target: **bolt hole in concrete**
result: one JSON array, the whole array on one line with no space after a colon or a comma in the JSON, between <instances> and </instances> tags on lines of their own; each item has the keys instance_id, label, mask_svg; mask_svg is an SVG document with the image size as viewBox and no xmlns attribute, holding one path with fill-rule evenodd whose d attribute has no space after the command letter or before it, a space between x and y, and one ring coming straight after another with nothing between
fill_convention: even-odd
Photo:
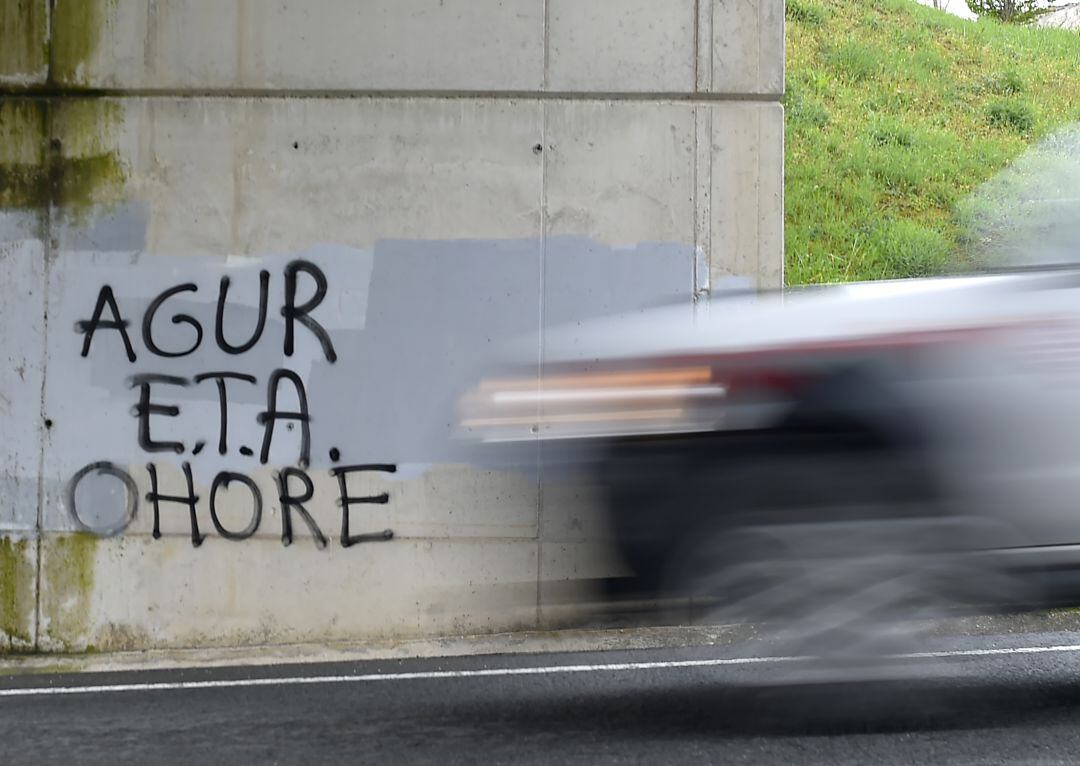
<instances>
[{"instance_id":1,"label":"bolt hole in concrete","mask_svg":"<svg viewBox=\"0 0 1080 766\"><path fill-rule=\"evenodd\" d=\"M53 420L48 418L46 418L44 422L46 428L51 429L53 426Z\"/></svg>"},{"instance_id":2,"label":"bolt hole in concrete","mask_svg":"<svg viewBox=\"0 0 1080 766\"><path fill-rule=\"evenodd\" d=\"M534 154L540 155L543 151L543 147L542 144L538 143L534 145L533 150Z\"/></svg>"},{"instance_id":3,"label":"bolt hole in concrete","mask_svg":"<svg viewBox=\"0 0 1080 766\"><path fill-rule=\"evenodd\" d=\"M294 141L292 145L292 146L294 149L294 150L299 148L299 143L298 141Z\"/></svg>"}]
</instances>

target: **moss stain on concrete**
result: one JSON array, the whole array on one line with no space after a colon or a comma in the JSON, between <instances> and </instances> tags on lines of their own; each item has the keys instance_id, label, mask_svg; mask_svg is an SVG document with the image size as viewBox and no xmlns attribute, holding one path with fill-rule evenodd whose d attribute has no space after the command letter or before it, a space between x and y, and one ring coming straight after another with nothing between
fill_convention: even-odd
<instances>
[{"instance_id":1,"label":"moss stain on concrete","mask_svg":"<svg viewBox=\"0 0 1080 766\"><path fill-rule=\"evenodd\" d=\"M89 65L101 41L101 34L112 10L116 5L116 0L56 0L52 13L49 76L50 83L67 87L85 87L89 81Z\"/></svg>"},{"instance_id":2,"label":"moss stain on concrete","mask_svg":"<svg viewBox=\"0 0 1080 766\"><path fill-rule=\"evenodd\" d=\"M52 104L49 170L49 202L55 206L78 214L83 213L93 205L114 203L120 199L126 174L118 152L109 142L122 118L120 104L114 100L95 98L62 99Z\"/></svg>"},{"instance_id":3,"label":"moss stain on concrete","mask_svg":"<svg viewBox=\"0 0 1080 766\"><path fill-rule=\"evenodd\" d=\"M86 91L74 96L68 91L84 87L88 79L86 67L93 55L116 0L57 0L52 14L50 43L47 19L43 33L49 53L49 81L35 90L32 96L0 100L0 208L44 209L50 207L80 217L95 205L115 203L121 198L126 172L112 137L123 118L120 102ZM26 28L38 24L29 17L36 5L26 0L0 0L0 52L0 77L11 40L38 33ZM19 23L7 25L9 15Z\"/></svg>"},{"instance_id":4,"label":"moss stain on concrete","mask_svg":"<svg viewBox=\"0 0 1080 766\"><path fill-rule=\"evenodd\" d=\"M120 200L126 173L113 137L123 116L121 104L89 89L90 66L104 29L116 7L116 0L54 0L50 19L49 0L0 0L0 208L55 210L78 217L95 206ZM33 624L38 585L41 594L42 642L52 648L87 645L97 540L96 536L80 533L50 536L43 541L39 582L37 561L31 554L32 541L0 537L0 649L33 649Z\"/></svg>"},{"instance_id":5,"label":"moss stain on concrete","mask_svg":"<svg viewBox=\"0 0 1080 766\"><path fill-rule=\"evenodd\" d=\"M21 208L37 206L48 200L47 176L44 155L46 123L45 102L26 100L0 100L0 208Z\"/></svg>"},{"instance_id":6,"label":"moss stain on concrete","mask_svg":"<svg viewBox=\"0 0 1080 766\"><path fill-rule=\"evenodd\" d=\"M140 628L134 626L117 623L108 623L97 634L95 644L86 648L86 653L100 652L135 651L152 645L152 641L148 633Z\"/></svg>"},{"instance_id":7,"label":"moss stain on concrete","mask_svg":"<svg viewBox=\"0 0 1080 766\"><path fill-rule=\"evenodd\" d=\"M35 604L34 584L36 577L36 567L31 553L33 542L27 539L19 539L5 536L0 538L0 651L32 648L33 642L33 623Z\"/></svg>"},{"instance_id":8,"label":"moss stain on concrete","mask_svg":"<svg viewBox=\"0 0 1080 766\"><path fill-rule=\"evenodd\" d=\"M13 86L27 86L41 80L47 71L49 56L49 29L47 0L0 0L0 28L2 35L0 42L0 83L7 83Z\"/></svg>"},{"instance_id":9,"label":"moss stain on concrete","mask_svg":"<svg viewBox=\"0 0 1080 766\"><path fill-rule=\"evenodd\" d=\"M125 171L116 148L109 146L109 137L122 119L120 105L114 100L91 98L52 100L45 99L0 99L0 208L42 208L50 206L81 212L96 204L109 204L119 200L125 182Z\"/></svg>"},{"instance_id":10,"label":"moss stain on concrete","mask_svg":"<svg viewBox=\"0 0 1080 766\"><path fill-rule=\"evenodd\" d=\"M77 214L84 213L95 205L109 205L121 200L127 172L117 149L111 145L111 138L122 119L121 106L116 100L80 97L72 99L34 99L0 100L0 208L56 208Z\"/></svg>"},{"instance_id":11,"label":"moss stain on concrete","mask_svg":"<svg viewBox=\"0 0 1080 766\"><path fill-rule=\"evenodd\" d=\"M90 602L93 594L96 553L99 538L86 532L46 537L42 548L41 589L42 629L48 632L48 644L68 648L85 644L90 632Z\"/></svg>"}]
</instances>

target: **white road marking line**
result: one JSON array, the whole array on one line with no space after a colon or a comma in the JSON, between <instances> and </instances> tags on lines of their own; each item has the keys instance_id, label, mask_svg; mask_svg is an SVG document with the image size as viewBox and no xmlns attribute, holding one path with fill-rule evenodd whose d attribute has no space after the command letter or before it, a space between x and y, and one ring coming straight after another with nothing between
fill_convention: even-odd
<instances>
[{"instance_id":1,"label":"white road marking line","mask_svg":"<svg viewBox=\"0 0 1080 766\"><path fill-rule=\"evenodd\" d=\"M770 657L766 658L739 658L696 660L549 666L437 671L425 671L352 675L290 677L176 682L143 683L61 687L37 687L17 689L0 689L0 697L77 694L139 691L201 689L306 684L445 679L579 673L589 672L644 670L786 662L807 658L789 657Z\"/></svg>"},{"instance_id":2,"label":"white road marking line","mask_svg":"<svg viewBox=\"0 0 1080 766\"><path fill-rule=\"evenodd\" d=\"M1015 647L980 649L942 651L934 652L923 652L895 655L898 658L911 658L915 659L928 658L938 658L972 656L991 656L1021 654L1054 653L1054 652L1063 653L1080 651L1080 645L1057 645L1053 646Z\"/></svg>"},{"instance_id":3,"label":"white road marking line","mask_svg":"<svg viewBox=\"0 0 1080 766\"><path fill-rule=\"evenodd\" d=\"M495 677L690 668L783 663L811 660L813 657L783 656L662 661L529 667L489 668L466 670L427 671L349 675L315 676L121 684L0 689L0 698L130 692L160 691L323 684ZM889 655L890 659L920 659L1080 652L1080 645L1067 645L956 650Z\"/></svg>"}]
</instances>

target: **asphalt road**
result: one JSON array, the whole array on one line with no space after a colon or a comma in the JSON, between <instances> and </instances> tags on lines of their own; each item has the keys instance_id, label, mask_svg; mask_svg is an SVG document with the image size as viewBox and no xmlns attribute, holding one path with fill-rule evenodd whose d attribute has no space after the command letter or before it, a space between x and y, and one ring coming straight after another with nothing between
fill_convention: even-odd
<instances>
[{"instance_id":1,"label":"asphalt road","mask_svg":"<svg viewBox=\"0 0 1080 766\"><path fill-rule=\"evenodd\" d=\"M1072 763L1080 759L1080 644L1080 633L946 638L924 648L939 655L896 660L881 677L837 682L802 675L816 667L799 661L761 661L753 643L723 647L164 671L66 675L19 675L0 678L0 764L190 763L267 764L278 763L622 763L626 762L789 763Z\"/></svg>"}]
</instances>

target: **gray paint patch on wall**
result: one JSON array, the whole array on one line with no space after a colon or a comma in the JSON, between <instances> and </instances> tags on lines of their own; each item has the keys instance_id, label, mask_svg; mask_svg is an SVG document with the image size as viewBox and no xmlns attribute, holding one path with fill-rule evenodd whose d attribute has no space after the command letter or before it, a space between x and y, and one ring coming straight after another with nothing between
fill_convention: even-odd
<instances>
[{"instance_id":1,"label":"gray paint patch on wall","mask_svg":"<svg viewBox=\"0 0 1080 766\"><path fill-rule=\"evenodd\" d=\"M39 240L30 239L13 242L0 242L0 332L0 476L0 530L33 530L37 522L38 471L42 434L41 411L42 363L44 352L44 247Z\"/></svg>"},{"instance_id":2,"label":"gray paint patch on wall","mask_svg":"<svg viewBox=\"0 0 1080 766\"><path fill-rule=\"evenodd\" d=\"M466 457L454 440L456 399L482 373L490 372L515 341L532 345L524 354L535 374L542 358L538 330L674 301L691 302L693 248L659 242L614 249L577 236L547 239L421 241L385 240L369 250L322 244L300 253L247 257L175 257L137 253L61 251L51 271L49 298L50 324L46 410L51 421L45 464L47 482L62 484L87 464L105 460L123 466L190 463L196 482L206 486L220 470L244 472L298 465L303 427L299 422L277 423L264 464L259 453L267 430L259 415L269 409L271 372L292 371L302 386L310 414L310 470L352 463L400 464L408 475L431 465L462 462ZM293 322L293 353L286 356L286 267L301 259L326 275L326 292L309 315L325 331L334 356L306 323ZM229 279L222 331L229 344L242 346L260 322L260 271L268 271L265 325L256 343L242 354L226 353L215 340L216 311L222 277ZM88 347L79 323L90 320L106 286L112 291L136 358L130 362L120 330L100 325ZM139 418L142 376L150 374L184 379L151 383L148 402L176 410ZM221 371L249 377L227 380L225 454L219 454L221 401L217 378L197 379ZM303 271L296 278L294 305L302 307L314 299L317 278ZM287 379L279 384L277 406L284 411L299 409L296 386ZM180 290L162 300L147 329L154 345L174 358L153 353L143 338L150 303L170 288ZM148 421L153 443L177 443L177 451L147 451L138 434ZM68 529L71 521L49 507L46 522ZM112 509L90 510L101 523L116 516ZM88 482L87 498L111 491ZM111 307L103 307L102 317L111 320ZM318 481L332 481L322 469Z\"/></svg>"},{"instance_id":3,"label":"gray paint patch on wall","mask_svg":"<svg viewBox=\"0 0 1080 766\"><path fill-rule=\"evenodd\" d=\"M65 250L106 252L115 251L141 251L145 249L147 225L150 217L148 204L139 200L98 207L91 213L69 213L60 217L59 223L55 227L61 248Z\"/></svg>"}]
</instances>

